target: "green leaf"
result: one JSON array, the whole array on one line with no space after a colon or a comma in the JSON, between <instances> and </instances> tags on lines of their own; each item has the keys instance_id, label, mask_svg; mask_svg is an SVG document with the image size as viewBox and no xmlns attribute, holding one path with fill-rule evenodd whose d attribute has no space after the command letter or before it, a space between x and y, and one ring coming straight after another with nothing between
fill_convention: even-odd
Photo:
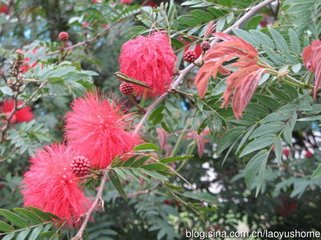
<instances>
[{"instance_id":1,"label":"green leaf","mask_svg":"<svg viewBox=\"0 0 321 240\"><path fill-rule=\"evenodd\" d=\"M240 152L239 151L243 146L248 139L249 137L252 133L256 126L257 125L254 125L252 126L247 130L245 135L243 137L239 144L237 149L236 152Z\"/></svg>"},{"instance_id":2,"label":"green leaf","mask_svg":"<svg viewBox=\"0 0 321 240\"><path fill-rule=\"evenodd\" d=\"M164 105L160 105L160 106L154 109L154 110L149 117L149 121L154 125L155 125L162 121L163 117L164 117L164 113L163 112L165 108L165 106Z\"/></svg>"},{"instance_id":3,"label":"green leaf","mask_svg":"<svg viewBox=\"0 0 321 240\"><path fill-rule=\"evenodd\" d=\"M203 201L209 203L217 203L217 199L211 194L206 192L198 192L200 191L195 192L189 191L187 191L181 194L181 195L188 198L194 199L199 201Z\"/></svg>"},{"instance_id":4,"label":"green leaf","mask_svg":"<svg viewBox=\"0 0 321 240\"><path fill-rule=\"evenodd\" d=\"M5 236L2 240L9 240L13 239L14 235L15 237L15 232L14 232L12 233L11 233Z\"/></svg>"},{"instance_id":5,"label":"green leaf","mask_svg":"<svg viewBox=\"0 0 321 240\"><path fill-rule=\"evenodd\" d=\"M184 161L189 159L193 157L193 155L187 155L183 156L169 157L161 159L160 162L164 163L165 164L166 164L178 161Z\"/></svg>"},{"instance_id":6,"label":"green leaf","mask_svg":"<svg viewBox=\"0 0 321 240\"><path fill-rule=\"evenodd\" d=\"M253 139L254 138L269 135L273 135L271 134L277 133L281 131L283 127L283 123L279 122L271 122L273 123L263 124L256 129L255 130L251 135L249 139Z\"/></svg>"},{"instance_id":7,"label":"green leaf","mask_svg":"<svg viewBox=\"0 0 321 240\"><path fill-rule=\"evenodd\" d=\"M275 140L276 136L274 135L266 135L268 136L263 136L255 139L246 146L243 150L240 155L240 157L242 157L255 151L260 150L264 148L273 144Z\"/></svg>"},{"instance_id":8,"label":"green leaf","mask_svg":"<svg viewBox=\"0 0 321 240\"><path fill-rule=\"evenodd\" d=\"M18 215L5 209L0 209L0 215L7 219L9 221L14 225L21 228L24 228L28 226L28 222Z\"/></svg>"},{"instance_id":9,"label":"green leaf","mask_svg":"<svg viewBox=\"0 0 321 240\"><path fill-rule=\"evenodd\" d=\"M121 159L120 162L121 164L123 162L122 166L120 163L121 166L126 167L132 166L132 165L136 158L136 156L132 156L134 157L130 157L129 159L122 161Z\"/></svg>"},{"instance_id":10,"label":"green leaf","mask_svg":"<svg viewBox=\"0 0 321 240\"><path fill-rule=\"evenodd\" d=\"M150 143L146 143L139 145L134 148L135 151L159 151L159 147L157 145Z\"/></svg>"},{"instance_id":11,"label":"green leaf","mask_svg":"<svg viewBox=\"0 0 321 240\"><path fill-rule=\"evenodd\" d=\"M269 28L269 31L275 43L277 49L282 52L286 52L289 51L287 44L285 40L281 34L279 32L272 28Z\"/></svg>"},{"instance_id":12,"label":"green leaf","mask_svg":"<svg viewBox=\"0 0 321 240\"><path fill-rule=\"evenodd\" d=\"M273 40L266 34L258 30L250 30L250 34L251 33L257 37L257 38L261 40L260 41L262 45L272 49L276 48L275 47Z\"/></svg>"},{"instance_id":13,"label":"green leaf","mask_svg":"<svg viewBox=\"0 0 321 240\"><path fill-rule=\"evenodd\" d=\"M301 63L300 63L293 65L291 68L291 69L294 73L298 73L301 69L302 66Z\"/></svg>"},{"instance_id":14,"label":"green leaf","mask_svg":"<svg viewBox=\"0 0 321 240\"><path fill-rule=\"evenodd\" d=\"M258 152L248 163L245 169L245 180L246 184L249 189L251 188L254 181L254 179L258 174L257 189L257 194L262 185L264 176L265 169L267 161L269 155L269 151L265 150L261 150L263 151Z\"/></svg>"},{"instance_id":15,"label":"green leaf","mask_svg":"<svg viewBox=\"0 0 321 240\"><path fill-rule=\"evenodd\" d=\"M321 121L321 115L316 115L318 116L314 116L303 118L298 119L298 121L304 122L309 121Z\"/></svg>"},{"instance_id":16,"label":"green leaf","mask_svg":"<svg viewBox=\"0 0 321 240\"><path fill-rule=\"evenodd\" d=\"M160 163L150 163L152 164L147 164L142 166L143 169L158 171L167 171L168 169L169 168L165 165Z\"/></svg>"},{"instance_id":17,"label":"green leaf","mask_svg":"<svg viewBox=\"0 0 321 240\"><path fill-rule=\"evenodd\" d=\"M223 30L226 22L226 19L224 18L219 18L216 23L216 31L219 32Z\"/></svg>"},{"instance_id":18,"label":"green leaf","mask_svg":"<svg viewBox=\"0 0 321 240\"><path fill-rule=\"evenodd\" d=\"M167 181L168 180L167 177L157 172L144 169L140 169L141 171L142 172L146 174L155 179L163 181Z\"/></svg>"},{"instance_id":19,"label":"green leaf","mask_svg":"<svg viewBox=\"0 0 321 240\"><path fill-rule=\"evenodd\" d=\"M262 21L263 17L262 15L258 15L254 16L250 19L246 25L246 28L247 30L252 29L256 29L259 23Z\"/></svg>"},{"instance_id":20,"label":"green leaf","mask_svg":"<svg viewBox=\"0 0 321 240\"><path fill-rule=\"evenodd\" d=\"M321 177L321 163L314 171L311 177L313 178L317 178Z\"/></svg>"},{"instance_id":21,"label":"green leaf","mask_svg":"<svg viewBox=\"0 0 321 240\"><path fill-rule=\"evenodd\" d=\"M233 128L226 133L220 141L217 149L218 153L222 153L225 149L229 148L234 141L235 143L235 139L236 139L241 135L242 135L244 129L242 128L244 127L236 127L238 128Z\"/></svg>"},{"instance_id":22,"label":"green leaf","mask_svg":"<svg viewBox=\"0 0 321 240\"><path fill-rule=\"evenodd\" d=\"M233 31L236 35L240 37L251 44L257 46L259 46L259 42L256 39L252 34L244 30L240 29L233 29Z\"/></svg>"},{"instance_id":23,"label":"green leaf","mask_svg":"<svg viewBox=\"0 0 321 240\"><path fill-rule=\"evenodd\" d=\"M8 224L2 221L0 221L0 232L10 232L14 230L14 228Z\"/></svg>"},{"instance_id":24,"label":"green leaf","mask_svg":"<svg viewBox=\"0 0 321 240\"><path fill-rule=\"evenodd\" d=\"M123 188L123 186L118 176L115 171L112 170L109 172L109 176L111 181L116 189L119 193L120 195L123 199L127 200L127 197L125 192Z\"/></svg>"},{"instance_id":25,"label":"green leaf","mask_svg":"<svg viewBox=\"0 0 321 240\"><path fill-rule=\"evenodd\" d=\"M276 157L277 160L279 164L281 164L282 156L282 143L280 138L277 138L277 139L274 144L274 149Z\"/></svg>"},{"instance_id":26,"label":"green leaf","mask_svg":"<svg viewBox=\"0 0 321 240\"><path fill-rule=\"evenodd\" d=\"M28 209L34 213L40 218L46 221L49 221L53 219L59 219L58 217L53 214L52 214L48 212L44 212L39 209L31 207L27 207L27 209Z\"/></svg>"},{"instance_id":27,"label":"green leaf","mask_svg":"<svg viewBox=\"0 0 321 240\"><path fill-rule=\"evenodd\" d=\"M136 160L135 160L131 166L132 167L139 167L143 165L149 158L149 156L145 156L141 158Z\"/></svg>"},{"instance_id":28,"label":"green leaf","mask_svg":"<svg viewBox=\"0 0 321 240\"><path fill-rule=\"evenodd\" d=\"M34 224L38 224L42 222L42 219L37 216L36 214L29 210L25 208L15 208L12 210L19 214L23 216L25 219Z\"/></svg>"},{"instance_id":29,"label":"green leaf","mask_svg":"<svg viewBox=\"0 0 321 240\"><path fill-rule=\"evenodd\" d=\"M293 29L289 29L290 46L291 50L296 53L299 54L301 53L300 40L297 34Z\"/></svg>"},{"instance_id":30,"label":"green leaf","mask_svg":"<svg viewBox=\"0 0 321 240\"><path fill-rule=\"evenodd\" d=\"M30 229L28 229L30 228L26 229L20 232L16 238L16 240L22 240L26 239L26 238L30 232Z\"/></svg>"},{"instance_id":31,"label":"green leaf","mask_svg":"<svg viewBox=\"0 0 321 240\"><path fill-rule=\"evenodd\" d=\"M297 113L294 113L292 117L290 119L286 125L284 129L284 132L283 133L284 139L288 144L292 146L292 132L296 123L297 117Z\"/></svg>"},{"instance_id":32,"label":"green leaf","mask_svg":"<svg viewBox=\"0 0 321 240\"><path fill-rule=\"evenodd\" d=\"M39 235L42 231L43 230L43 226L41 226L43 225L39 226L35 228L34 228L29 237L28 240L36 240Z\"/></svg>"}]
</instances>

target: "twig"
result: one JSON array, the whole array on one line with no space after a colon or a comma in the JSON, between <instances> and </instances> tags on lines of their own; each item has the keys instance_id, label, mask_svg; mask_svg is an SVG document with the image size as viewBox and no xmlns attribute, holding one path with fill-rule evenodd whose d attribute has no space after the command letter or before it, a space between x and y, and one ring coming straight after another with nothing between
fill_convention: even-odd
<instances>
[{"instance_id":1,"label":"twig","mask_svg":"<svg viewBox=\"0 0 321 240\"><path fill-rule=\"evenodd\" d=\"M151 104L147 109L145 114L138 124L137 125L135 129L134 134L137 134L140 130L147 119L154 109L155 108L164 100L171 91L172 89L176 89L177 87L188 73L195 67L194 63L187 66L187 67L180 71L180 72L176 79L173 83L168 91L164 93ZM234 28L239 28L239 26L246 22L249 19L257 12L264 7L275 1L273 0L266 0L262 2L251 8L238 20L231 26L224 31L222 32L227 33L231 32ZM194 62L198 63L202 62L202 56L201 56ZM211 46L212 46L218 41L215 39L211 41Z\"/></svg>"},{"instance_id":2,"label":"twig","mask_svg":"<svg viewBox=\"0 0 321 240\"><path fill-rule=\"evenodd\" d=\"M136 102L132 95L128 95L128 97L130 101L133 105L137 107L138 111L143 114L145 113L145 109Z\"/></svg>"},{"instance_id":3,"label":"twig","mask_svg":"<svg viewBox=\"0 0 321 240\"><path fill-rule=\"evenodd\" d=\"M65 48L61 49L60 50L47 53L47 55L51 55L60 54L62 49L63 50L66 51L71 50L77 47L89 44L90 43L94 42L99 39L101 38L109 32L111 28L115 26L116 25L122 21L118 21L110 26L105 30L103 32L99 33L95 36L92 38L88 39Z\"/></svg>"},{"instance_id":4,"label":"twig","mask_svg":"<svg viewBox=\"0 0 321 240\"><path fill-rule=\"evenodd\" d=\"M19 92L20 91L16 92L13 98L13 101L14 105L12 110L7 118L6 118L4 126L2 127L0 131L1 133L0 139L0 143L4 141L5 135L10 125L10 122L16 112L18 108L18 98Z\"/></svg>"},{"instance_id":5,"label":"twig","mask_svg":"<svg viewBox=\"0 0 321 240\"><path fill-rule=\"evenodd\" d=\"M107 180L108 173L109 169L105 169L100 184L96 197L89 210L83 215L84 219L80 228L79 229L77 233L71 240L82 240L83 238L83 234L90 219L91 215L96 208L101 204L101 208L103 209L103 203L102 196L104 187Z\"/></svg>"},{"instance_id":6,"label":"twig","mask_svg":"<svg viewBox=\"0 0 321 240\"><path fill-rule=\"evenodd\" d=\"M45 86L48 82L47 80L44 80L32 94L24 103L17 108L19 110L27 106L33 99Z\"/></svg>"}]
</instances>

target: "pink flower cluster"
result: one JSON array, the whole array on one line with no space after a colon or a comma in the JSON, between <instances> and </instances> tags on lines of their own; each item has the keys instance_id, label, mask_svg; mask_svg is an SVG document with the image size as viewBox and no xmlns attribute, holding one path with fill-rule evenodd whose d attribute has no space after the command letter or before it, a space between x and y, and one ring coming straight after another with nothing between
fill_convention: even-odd
<instances>
[{"instance_id":1,"label":"pink flower cluster","mask_svg":"<svg viewBox=\"0 0 321 240\"><path fill-rule=\"evenodd\" d=\"M56 215L66 222L68 226L73 226L77 224L81 216L88 210L91 205L91 200L84 193L80 185L86 178L83 173L88 170L88 166L99 169L107 168L115 157L122 155L132 150L134 146L140 143L140 137L130 132L130 116L123 114L120 106L111 100L107 99L103 99L96 93L88 93L85 97L77 99L73 102L71 111L66 115L66 136L67 144L51 145L37 151L35 155L31 160L31 167L24 175L22 191L25 206L32 206L52 213ZM82 174L77 174L77 169L80 168ZM82 158L85 162L81 162ZM86 166L86 169L81 167Z\"/></svg>"},{"instance_id":2,"label":"pink flower cluster","mask_svg":"<svg viewBox=\"0 0 321 240\"><path fill-rule=\"evenodd\" d=\"M150 87L148 88L142 87L134 84L134 93L139 96L146 95L144 96L154 97L162 94L167 91L172 81L172 79L175 69L176 56L171 46L169 38L165 33L160 32L156 32L148 36L140 36L125 43L122 47L119 59L120 72L128 76L145 83Z\"/></svg>"}]
</instances>

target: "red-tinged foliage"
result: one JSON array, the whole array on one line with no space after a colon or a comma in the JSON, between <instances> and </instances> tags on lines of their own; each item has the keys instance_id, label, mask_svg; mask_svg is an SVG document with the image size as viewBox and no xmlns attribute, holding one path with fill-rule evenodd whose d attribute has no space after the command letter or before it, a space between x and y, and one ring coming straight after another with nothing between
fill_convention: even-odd
<instances>
[{"instance_id":1,"label":"red-tinged foliage","mask_svg":"<svg viewBox=\"0 0 321 240\"><path fill-rule=\"evenodd\" d=\"M171 46L170 41L167 35L161 32L156 32L148 36L140 36L125 43L122 47L119 59L120 71L124 74L147 84L150 88L149 89L134 84L134 94L141 96L146 95L149 97L155 97L160 95L167 91L172 81L172 77L175 69L176 56Z\"/></svg>"},{"instance_id":2,"label":"red-tinged foliage","mask_svg":"<svg viewBox=\"0 0 321 240\"><path fill-rule=\"evenodd\" d=\"M318 90L320 89L321 85L321 40L317 40L312 42L312 44L304 48L303 53L303 60L304 64L308 70L315 73L315 79L313 95L316 100Z\"/></svg>"},{"instance_id":3,"label":"red-tinged foliage","mask_svg":"<svg viewBox=\"0 0 321 240\"><path fill-rule=\"evenodd\" d=\"M276 213L280 216L285 218L289 216L294 213L298 206L298 205L295 200L285 196L284 195L281 199L281 203L279 207L276 208Z\"/></svg>"},{"instance_id":4,"label":"red-tinged foliage","mask_svg":"<svg viewBox=\"0 0 321 240\"><path fill-rule=\"evenodd\" d=\"M109 166L114 158L124 154L132 150L134 146L140 143L140 137L129 132L128 131L130 122L129 115L124 115L120 106L108 99L102 99L95 93L88 93L85 97L76 99L72 105L72 111L67 114L66 119L66 137L70 146L80 154L88 158L92 166L98 168L105 168Z\"/></svg>"},{"instance_id":5,"label":"red-tinged foliage","mask_svg":"<svg viewBox=\"0 0 321 240\"><path fill-rule=\"evenodd\" d=\"M10 123L15 123L26 122L31 121L34 117L30 106L27 106L15 112L13 116L10 121ZM11 100L6 100L1 103L0 112L2 112L6 114L8 116L10 115L14 108L14 100L10 99ZM17 105L18 107L24 104L22 101L18 101Z\"/></svg>"},{"instance_id":6,"label":"red-tinged foliage","mask_svg":"<svg viewBox=\"0 0 321 240\"><path fill-rule=\"evenodd\" d=\"M153 7L153 8L158 6L158 5L155 1L151 0L147 0L143 2L142 5L143 6L148 6Z\"/></svg>"},{"instance_id":7,"label":"red-tinged foliage","mask_svg":"<svg viewBox=\"0 0 321 240\"><path fill-rule=\"evenodd\" d=\"M221 107L226 107L232 99L232 105L234 114L237 119L241 117L244 110L251 98L258 85L260 79L265 70L264 68L258 65L258 52L252 45L240 38L223 33L216 33L215 36L223 41L218 43L207 51L203 58L204 64L200 69L196 77L195 82L196 87L201 98L203 98L207 90L208 82L211 77L216 78L217 74L219 73L223 75L230 75L227 79L227 88L224 94L224 101ZM235 59L234 63L229 64L228 66L236 69L232 74L226 66L222 64Z\"/></svg>"},{"instance_id":8,"label":"red-tinged foliage","mask_svg":"<svg viewBox=\"0 0 321 240\"><path fill-rule=\"evenodd\" d=\"M33 60L32 61L30 57L25 57L24 56L23 61L22 65L19 68L20 73L24 74L25 73L36 66L37 66L38 62L39 61ZM23 56L28 55L33 55L37 53L38 51L38 49L36 47L29 52L25 52L21 49L17 49L16 52L23 55Z\"/></svg>"},{"instance_id":9,"label":"red-tinged foliage","mask_svg":"<svg viewBox=\"0 0 321 240\"><path fill-rule=\"evenodd\" d=\"M24 206L29 206L36 207L44 211L50 212L62 219L66 221L69 226L73 226L77 224L77 220L87 211L91 204L91 202L84 194L82 190L79 186L80 180L73 172L70 166L75 156L70 147L66 147L62 145L51 145L37 151L35 155L31 160L31 165L29 170L25 174L23 180L22 193L24 201Z\"/></svg>"},{"instance_id":10,"label":"red-tinged foliage","mask_svg":"<svg viewBox=\"0 0 321 240\"><path fill-rule=\"evenodd\" d=\"M203 157L201 156L203 155L206 142L208 142L208 139L207 141L206 137L210 132L210 130L206 128L200 133L199 135L197 131L190 131L186 134L185 139L190 139L195 140L197 144L198 152L199 157Z\"/></svg>"},{"instance_id":11,"label":"red-tinged foliage","mask_svg":"<svg viewBox=\"0 0 321 240\"><path fill-rule=\"evenodd\" d=\"M227 88L223 95L224 99L223 104L222 102L222 107L227 107L232 98L232 106L234 114L237 119L240 119L244 110L248 104L252 97L265 70L261 67L257 65L252 66L243 68L231 74L227 79Z\"/></svg>"}]
</instances>

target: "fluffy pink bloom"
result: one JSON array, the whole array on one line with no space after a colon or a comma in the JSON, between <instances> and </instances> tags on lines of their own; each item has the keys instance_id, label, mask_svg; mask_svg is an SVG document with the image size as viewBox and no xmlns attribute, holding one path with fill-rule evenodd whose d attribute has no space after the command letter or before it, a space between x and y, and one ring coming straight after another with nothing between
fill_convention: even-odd
<instances>
[{"instance_id":1,"label":"fluffy pink bloom","mask_svg":"<svg viewBox=\"0 0 321 240\"><path fill-rule=\"evenodd\" d=\"M176 57L171 46L168 36L165 33L157 32L145 37L140 36L125 43L122 47L119 60L120 70L122 73L145 83L151 87L149 89L136 85L134 86L134 90L137 95L147 94L151 97L160 95L168 89L171 83L173 74L174 73Z\"/></svg>"},{"instance_id":2,"label":"fluffy pink bloom","mask_svg":"<svg viewBox=\"0 0 321 240\"><path fill-rule=\"evenodd\" d=\"M84 98L80 98L75 100L72 105L72 111L67 114L66 119L66 137L70 146L82 155L86 156L94 167L100 168L104 168L108 167L116 156L122 155L132 150L132 148L140 142L140 137L125 130L129 127L129 115L124 115L121 110L120 107L110 100L106 99L100 99L98 95L94 93L90 93Z\"/></svg>"},{"instance_id":3,"label":"fluffy pink bloom","mask_svg":"<svg viewBox=\"0 0 321 240\"><path fill-rule=\"evenodd\" d=\"M119 1L123 4L130 4L134 1L132 0L121 0Z\"/></svg>"},{"instance_id":4,"label":"fluffy pink bloom","mask_svg":"<svg viewBox=\"0 0 321 240\"><path fill-rule=\"evenodd\" d=\"M252 45L240 38L223 33L216 33L215 36L223 41L210 48L203 57L204 64L200 69L195 80L195 84L198 90L200 97L204 97L207 90L207 87L210 77L216 78L217 74L219 73L223 75L230 75L227 79L227 88L224 94L224 100L222 107L227 107L229 103L232 99L232 105L234 114L237 119L241 118L242 113L248 104L258 85L260 79L265 70L265 69L258 64L258 52ZM223 64L236 59L238 60L228 66L237 69L232 73Z\"/></svg>"},{"instance_id":5,"label":"fluffy pink bloom","mask_svg":"<svg viewBox=\"0 0 321 240\"><path fill-rule=\"evenodd\" d=\"M30 106L27 106L15 112L15 113L11 119L10 123L23 122L27 122L32 120L33 118L33 114ZM0 112L2 112L6 114L7 116L11 114L11 113L14 108L14 102L11 98L10 100L6 100L2 102L2 106L0 108ZM18 101L18 106L20 106L24 103L22 101Z\"/></svg>"},{"instance_id":6,"label":"fluffy pink bloom","mask_svg":"<svg viewBox=\"0 0 321 240\"><path fill-rule=\"evenodd\" d=\"M305 65L308 70L315 73L315 82L313 95L315 99L317 95L317 93L321 85L321 40L317 40L312 42L312 44L304 48L303 53L303 60Z\"/></svg>"},{"instance_id":7,"label":"fluffy pink bloom","mask_svg":"<svg viewBox=\"0 0 321 240\"><path fill-rule=\"evenodd\" d=\"M73 173L70 164L75 156L71 149L62 145L51 145L37 151L35 155L31 160L31 168L25 173L23 181L22 192L25 206L29 206L36 207L44 211L50 212L62 219L66 221L69 226L75 225L80 216L84 214L89 209L91 202L84 194L79 185L79 179Z\"/></svg>"}]
</instances>

